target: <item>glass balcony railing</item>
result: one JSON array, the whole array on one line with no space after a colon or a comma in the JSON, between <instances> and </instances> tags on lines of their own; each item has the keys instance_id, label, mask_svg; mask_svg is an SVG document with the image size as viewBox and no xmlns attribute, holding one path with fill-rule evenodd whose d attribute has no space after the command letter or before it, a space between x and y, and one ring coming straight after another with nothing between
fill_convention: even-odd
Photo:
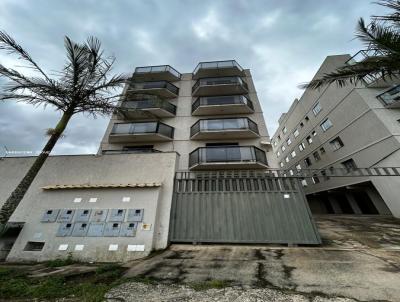
<instances>
[{"instance_id":1,"label":"glass balcony railing","mask_svg":"<svg viewBox=\"0 0 400 302\"><path fill-rule=\"evenodd\" d=\"M399 104L400 107L400 85L397 85L381 94L376 97L383 102L385 106L391 107L392 106L396 104Z\"/></svg>"},{"instance_id":2,"label":"glass balcony railing","mask_svg":"<svg viewBox=\"0 0 400 302\"><path fill-rule=\"evenodd\" d=\"M126 135L130 134L132 135L153 134L159 134L165 136L169 138L173 138L174 128L170 126L160 122L137 122L133 123L119 123L115 124L111 132L111 135Z\"/></svg>"},{"instance_id":3,"label":"glass balcony railing","mask_svg":"<svg viewBox=\"0 0 400 302\"><path fill-rule=\"evenodd\" d=\"M240 77L236 76L228 77L220 77L206 78L202 78L196 81L196 82L192 88L192 92L195 92L199 87L206 86L210 86L231 85L239 85L243 87L247 90L248 90L248 88L247 83L243 81Z\"/></svg>"},{"instance_id":4,"label":"glass balcony railing","mask_svg":"<svg viewBox=\"0 0 400 302\"><path fill-rule=\"evenodd\" d=\"M200 62L197 66L193 72L193 74L195 74L201 69L217 69L236 68L242 72L243 70L243 68L234 60L226 60L224 61L220 61L204 62Z\"/></svg>"},{"instance_id":5,"label":"glass balcony railing","mask_svg":"<svg viewBox=\"0 0 400 302\"><path fill-rule=\"evenodd\" d=\"M153 98L149 98L138 100L134 100L124 101L121 105L122 112L124 112L124 110L130 111L131 110L143 110L157 108L165 110L174 115L176 114L176 106L167 101L155 97Z\"/></svg>"},{"instance_id":6,"label":"glass balcony railing","mask_svg":"<svg viewBox=\"0 0 400 302\"><path fill-rule=\"evenodd\" d=\"M167 72L171 73L172 75L178 79L182 78L181 77L181 73L180 73L175 69L169 65L157 65L159 66L155 66L137 67L135 70L135 75L139 75L152 74Z\"/></svg>"},{"instance_id":7,"label":"glass balcony railing","mask_svg":"<svg viewBox=\"0 0 400 302\"><path fill-rule=\"evenodd\" d=\"M201 97L197 98L195 102L192 105L192 114L198 108L202 106L217 106L228 105L226 106L233 105L244 105L248 106L251 110L255 110L253 104L246 96L242 95L229 95L227 96L219 96Z\"/></svg>"},{"instance_id":8,"label":"glass balcony railing","mask_svg":"<svg viewBox=\"0 0 400 302\"><path fill-rule=\"evenodd\" d=\"M165 89L171 92L176 95L180 94L179 93L179 88L172 84L166 81L150 81L148 82L133 82L131 83L129 88L128 89L128 93L131 91L146 91L151 92L151 90L158 89Z\"/></svg>"},{"instance_id":9,"label":"glass balcony railing","mask_svg":"<svg viewBox=\"0 0 400 302\"><path fill-rule=\"evenodd\" d=\"M248 118L227 118L223 119L203 119L198 121L192 126L190 133L192 138L195 135L200 132L220 132L232 130L250 130L258 134L259 134L258 128L257 124Z\"/></svg>"},{"instance_id":10,"label":"glass balcony railing","mask_svg":"<svg viewBox=\"0 0 400 302\"><path fill-rule=\"evenodd\" d=\"M252 146L215 146L211 147L202 147L198 148L189 154L189 167L192 168L195 166L203 164L222 163L259 163L266 166L268 165L265 153L264 151L256 147Z\"/></svg>"}]
</instances>

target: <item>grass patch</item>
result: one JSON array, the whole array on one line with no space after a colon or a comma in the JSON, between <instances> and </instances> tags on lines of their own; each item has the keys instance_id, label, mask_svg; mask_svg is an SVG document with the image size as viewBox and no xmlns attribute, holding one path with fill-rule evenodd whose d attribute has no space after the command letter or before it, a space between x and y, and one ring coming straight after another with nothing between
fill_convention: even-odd
<instances>
[{"instance_id":1,"label":"grass patch","mask_svg":"<svg viewBox=\"0 0 400 302\"><path fill-rule=\"evenodd\" d=\"M23 268L0 268L0 300L19 299L42 299L51 300L61 298L72 298L78 301L96 302L104 300L104 294L112 288L121 284L126 281L121 279L125 269L118 265L112 264L107 264L98 267L96 271L83 276L57 277L29 278Z\"/></svg>"},{"instance_id":2,"label":"grass patch","mask_svg":"<svg viewBox=\"0 0 400 302\"><path fill-rule=\"evenodd\" d=\"M46 266L50 268L61 267L73 264L78 263L78 261L73 259L71 254L70 253L66 259L60 259L50 260L44 263Z\"/></svg>"},{"instance_id":3,"label":"grass patch","mask_svg":"<svg viewBox=\"0 0 400 302\"><path fill-rule=\"evenodd\" d=\"M201 282L197 282L189 284L190 285L188 286L197 291L202 291L210 289L220 289L225 288L231 285L231 282L226 280L209 280L207 281Z\"/></svg>"}]
</instances>

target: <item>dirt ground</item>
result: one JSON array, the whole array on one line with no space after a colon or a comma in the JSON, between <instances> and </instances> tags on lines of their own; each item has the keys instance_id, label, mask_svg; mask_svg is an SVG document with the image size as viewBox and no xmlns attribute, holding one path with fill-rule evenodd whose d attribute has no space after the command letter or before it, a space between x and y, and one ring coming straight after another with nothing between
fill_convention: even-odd
<instances>
[{"instance_id":1,"label":"dirt ground","mask_svg":"<svg viewBox=\"0 0 400 302\"><path fill-rule=\"evenodd\" d=\"M107 296L109 301L119 300L130 301L314 301L400 301L400 220L391 217L355 216L316 216L316 220L324 245L317 247L245 246L241 245L173 245L166 251L148 259L131 263L126 277L153 281L146 283L129 282L112 290ZM213 281L223 280L228 286L212 287ZM206 284L211 284L209 289Z\"/></svg>"}]
</instances>

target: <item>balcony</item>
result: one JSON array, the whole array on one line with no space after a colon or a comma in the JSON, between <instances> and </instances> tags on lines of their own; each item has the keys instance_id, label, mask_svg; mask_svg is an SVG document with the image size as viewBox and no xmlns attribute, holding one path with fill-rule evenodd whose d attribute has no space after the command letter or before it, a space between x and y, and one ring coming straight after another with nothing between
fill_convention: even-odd
<instances>
[{"instance_id":1,"label":"balcony","mask_svg":"<svg viewBox=\"0 0 400 302\"><path fill-rule=\"evenodd\" d=\"M155 66L137 67L132 77L136 81L158 81L163 80L171 82L178 81L181 79L181 75L179 72L169 65L158 65L160 66Z\"/></svg>"},{"instance_id":2,"label":"balcony","mask_svg":"<svg viewBox=\"0 0 400 302\"><path fill-rule=\"evenodd\" d=\"M229 95L248 94L248 88L247 83L243 81L240 77L236 76L231 77L220 77L206 78L202 78L197 81L192 88L192 96L206 96L225 95Z\"/></svg>"},{"instance_id":3,"label":"balcony","mask_svg":"<svg viewBox=\"0 0 400 302\"><path fill-rule=\"evenodd\" d=\"M253 103L244 95L233 95L229 96L223 96L201 97L197 98L195 102L192 105L192 115L206 115L229 114L244 114L253 113L254 111Z\"/></svg>"},{"instance_id":4,"label":"balcony","mask_svg":"<svg viewBox=\"0 0 400 302\"><path fill-rule=\"evenodd\" d=\"M133 93L140 93L154 95L158 96L162 98L176 98L179 93L179 88L172 84L166 81L151 81L149 82L131 82L129 87L127 91L127 96Z\"/></svg>"},{"instance_id":5,"label":"balcony","mask_svg":"<svg viewBox=\"0 0 400 302\"><path fill-rule=\"evenodd\" d=\"M197 79L206 77L225 76L245 76L243 69L235 60L228 60L226 61L200 62L197 66L193 72L193 79Z\"/></svg>"},{"instance_id":6,"label":"balcony","mask_svg":"<svg viewBox=\"0 0 400 302\"><path fill-rule=\"evenodd\" d=\"M189 154L189 169L196 170L221 169L244 169L267 168L268 166L266 156L264 151L254 146L217 146L213 147L199 147Z\"/></svg>"},{"instance_id":7,"label":"balcony","mask_svg":"<svg viewBox=\"0 0 400 302\"><path fill-rule=\"evenodd\" d=\"M174 128L170 126L160 122L136 122L134 123L119 123L115 124L110 134L109 139L110 143L141 142L156 142L171 141L173 138Z\"/></svg>"},{"instance_id":8,"label":"balcony","mask_svg":"<svg viewBox=\"0 0 400 302\"><path fill-rule=\"evenodd\" d=\"M400 108L400 85L397 85L381 94L377 96L378 99L382 101L386 108Z\"/></svg>"},{"instance_id":9,"label":"balcony","mask_svg":"<svg viewBox=\"0 0 400 302\"><path fill-rule=\"evenodd\" d=\"M200 140L204 139L208 140L217 139L226 139L249 138L254 138L259 137L259 133L258 128L256 123L251 120L247 118L225 118L223 119L206 119L197 121L191 128L190 135L191 133L191 139L196 140Z\"/></svg>"},{"instance_id":10,"label":"balcony","mask_svg":"<svg viewBox=\"0 0 400 302\"><path fill-rule=\"evenodd\" d=\"M150 118L155 116L161 118L170 117L174 117L176 114L176 106L165 100L163 100L155 96L142 96L144 97L136 100L132 100L124 101L121 105L120 114L122 118L128 119L132 119L139 118L147 114Z\"/></svg>"}]
</instances>

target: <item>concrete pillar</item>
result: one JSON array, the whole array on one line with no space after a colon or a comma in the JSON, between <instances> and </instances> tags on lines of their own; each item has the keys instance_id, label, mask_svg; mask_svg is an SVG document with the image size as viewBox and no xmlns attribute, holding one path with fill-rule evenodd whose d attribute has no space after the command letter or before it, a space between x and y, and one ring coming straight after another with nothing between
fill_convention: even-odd
<instances>
[{"instance_id":1,"label":"concrete pillar","mask_svg":"<svg viewBox=\"0 0 400 302\"><path fill-rule=\"evenodd\" d=\"M363 214L356 201L353 196L352 192L346 192L345 195L352 209L356 215L358 215Z\"/></svg>"},{"instance_id":2,"label":"concrete pillar","mask_svg":"<svg viewBox=\"0 0 400 302\"><path fill-rule=\"evenodd\" d=\"M338 202L334 196L333 196L328 193L328 200L330 203L335 214L341 214L343 213L341 208Z\"/></svg>"},{"instance_id":3,"label":"concrete pillar","mask_svg":"<svg viewBox=\"0 0 400 302\"><path fill-rule=\"evenodd\" d=\"M393 216L400 218L400 177L394 176L389 176L387 177L376 177L372 179L372 182L378 192L380 196L383 200L385 205L386 205ZM382 214L390 214L387 209L382 209L382 206L376 205L379 212L383 211Z\"/></svg>"},{"instance_id":4,"label":"concrete pillar","mask_svg":"<svg viewBox=\"0 0 400 302\"><path fill-rule=\"evenodd\" d=\"M378 211L379 214L387 215L391 213L388 207L385 203L384 201L377 191L372 189L373 188L368 188L367 187L366 192L374 205Z\"/></svg>"}]
</instances>

